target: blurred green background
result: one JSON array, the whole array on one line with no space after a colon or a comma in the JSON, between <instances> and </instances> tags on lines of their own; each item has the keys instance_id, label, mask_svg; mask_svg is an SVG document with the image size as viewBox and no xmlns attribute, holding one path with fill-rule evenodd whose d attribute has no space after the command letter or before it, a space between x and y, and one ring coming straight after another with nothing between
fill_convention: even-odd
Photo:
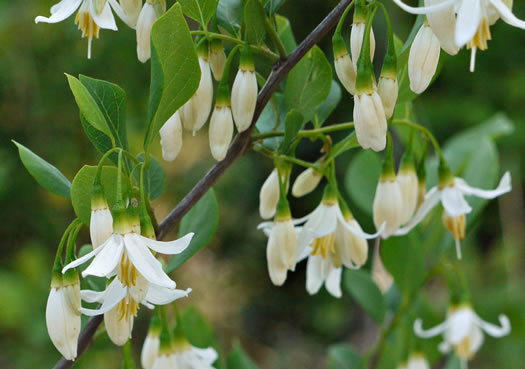
<instances>
[{"instance_id":1,"label":"blurred green background","mask_svg":"<svg viewBox=\"0 0 525 369\"><path fill-rule=\"evenodd\" d=\"M100 39L93 42L92 60L86 60L87 41L82 39L71 18L57 25L34 24L34 16L49 14L50 0L20 1L1 0L0 5L0 199L2 207L0 227L0 368L51 368L59 357L47 335L44 316L53 257L61 234L74 215L69 202L42 189L25 170L18 158L17 150L10 140L14 139L55 165L71 180L83 164L95 165L100 157L82 131L75 103L63 73L81 74L119 84L127 93L128 132L131 148L139 153L144 133L149 80L149 65L137 62L135 33L118 20L119 32L102 30ZM305 263L300 264L281 289L272 285L267 275L264 235L255 229L260 220L258 213L258 190L272 168L270 161L251 152L232 167L215 187L220 207L219 229L212 243L175 272L174 276L180 288L192 287L193 292L183 304L196 306L210 322L224 350L228 352L234 342L239 342L261 368L325 368L327 347L338 342L352 342L361 353L372 346L379 328L345 291L343 299L331 298L324 289L311 298L305 291ZM464 50L456 57L444 56L444 67L439 78L413 105L419 122L431 128L441 142L492 117L497 112L505 112L514 124L513 132L498 138L500 173L510 169L513 176L513 192L488 204L483 214L469 226L463 262L471 288L474 307L484 319L494 322L499 313L509 314L513 327L511 336L500 339L488 338L471 367L481 368L525 368L525 358L522 353L525 336L524 254L525 220L522 182L525 134L525 47L525 33L500 21L491 28L493 38L487 51L478 53L475 73L468 73L470 53ZM189 190L214 162L209 152L206 128L193 137L186 133L182 154L172 163L163 163L168 176L167 192L153 203L158 218L162 219ZM337 3L337 1L289 0L279 12L291 20L297 41L301 41ZM76 365L80 368L121 368L121 352L102 333L88 353ZM427 284L428 300L434 323L443 320L447 303L447 293L443 281L438 279ZM385 1L391 12L394 28L402 40L408 36L414 18ZM322 193L318 190L307 198L291 200L293 214L297 217L307 214L317 205ZM344 91L342 101L328 122L351 121L352 98ZM147 314L141 314L137 320L132 343L138 355L147 327ZM301 158L314 161L320 153L317 145L303 145L300 149ZM358 209L354 213L367 231L373 230L370 215ZM340 178L344 177L353 155L349 154L339 159ZM380 58L384 33L381 23L375 29ZM515 2L514 12L525 19L525 3ZM437 339L424 349L437 360ZM331 60L331 46L328 37L319 44ZM83 231L79 244L89 241L88 231ZM160 157L160 149L157 144L155 156Z\"/></svg>"}]
</instances>

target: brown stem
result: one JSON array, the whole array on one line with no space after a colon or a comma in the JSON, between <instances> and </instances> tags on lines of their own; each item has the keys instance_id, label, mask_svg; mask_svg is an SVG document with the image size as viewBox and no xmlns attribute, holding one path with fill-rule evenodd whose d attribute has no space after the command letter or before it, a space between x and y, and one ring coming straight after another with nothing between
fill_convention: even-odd
<instances>
[{"instance_id":1,"label":"brown stem","mask_svg":"<svg viewBox=\"0 0 525 369\"><path fill-rule=\"evenodd\" d=\"M215 164L176 207L168 215L159 225L157 237L159 240L163 238L216 182L233 162L246 153L251 145L251 132L264 108L272 96L291 69L305 56L307 52L329 32L337 23L344 11L352 0L342 0L287 58L279 61L275 64L270 75L258 96L254 116L250 127L245 131L237 135L229 149L226 157L221 161ZM86 350L98 326L103 321L102 316L95 316L90 319L80 335L78 345L78 356L82 355ZM70 369L75 362L66 360L62 358L56 365L54 369Z\"/></svg>"}]
</instances>

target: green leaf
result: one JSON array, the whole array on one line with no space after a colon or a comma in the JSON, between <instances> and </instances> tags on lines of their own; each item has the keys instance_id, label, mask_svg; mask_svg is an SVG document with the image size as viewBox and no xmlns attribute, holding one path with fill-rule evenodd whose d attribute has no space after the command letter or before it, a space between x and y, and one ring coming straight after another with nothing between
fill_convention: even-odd
<instances>
[{"instance_id":1,"label":"green leaf","mask_svg":"<svg viewBox=\"0 0 525 369\"><path fill-rule=\"evenodd\" d=\"M144 174L145 190L151 200L158 198L165 190L166 182L166 176L164 170L160 164L157 159L150 155L150 161L148 170L146 170ZM138 161L144 162L145 154L142 153L137 156ZM137 170L136 175L137 180L140 180L140 174Z\"/></svg>"},{"instance_id":2,"label":"green leaf","mask_svg":"<svg viewBox=\"0 0 525 369\"><path fill-rule=\"evenodd\" d=\"M259 369L256 365L251 359L244 351L241 346L236 342L233 346L232 350L228 356L227 361L227 369Z\"/></svg>"},{"instance_id":3,"label":"green leaf","mask_svg":"<svg viewBox=\"0 0 525 369\"><path fill-rule=\"evenodd\" d=\"M260 45L264 40L266 34L265 25L265 13L263 7L259 1L260 0L247 0L245 4L244 11L244 21L246 26L245 37L246 41L250 44Z\"/></svg>"},{"instance_id":4,"label":"green leaf","mask_svg":"<svg viewBox=\"0 0 525 369\"><path fill-rule=\"evenodd\" d=\"M265 4L265 10L268 15L269 16L273 16L285 2L287 0L266 0L264 6Z\"/></svg>"},{"instance_id":5,"label":"green leaf","mask_svg":"<svg viewBox=\"0 0 525 369\"><path fill-rule=\"evenodd\" d=\"M93 184L97 169L96 166L86 166L82 167L73 180L71 190L71 198L74 211L78 218L85 224L89 226L91 213L91 196ZM118 171L116 167L104 166L102 170L101 179L105 196L110 208L115 204L116 196L116 191L117 175ZM123 192L127 192L127 180L122 180Z\"/></svg>"},{"instance_id":6,"label":"green leaf","mask_svg":"<svg viewBox=\"0 0 525 369\"><path fill-rule=\"evenodd\" d=\"M284 101L286 112L294 108L303 114L305 122L311 121L317 109L327 98L331 90L332 78L332 69L326 57L319 47L315 46L309 52L292 70L289 74L285 88Z\"/></svg>"},{"instance_id":7,"label":"green leaf","mask_svg":"<svg viewBox=\"0 0 525 369\"><path fill-rule=\"evenodd\" d=\"M317 120L321 126L335 109L339 103L342 96L342 92L339 84L334 80L332 80L331 88L328 96L326 100L321 104L317 110Z\"/></svg>"},{"instance_id":8,"label":"green leaf","mask_svg":"<svg viewBox=\"0 0 525 369\"><path fill-rule=\"evenodd\" d=\"M71 90L81 113L89 124L109 137L114 139L107 122L97 103L91 95L88 89L76 78L70 75L66 74Z\"/></svg>"},{"instance_id":9,"label":"green leaf","mask_svg":"<svg viewBox=\"0 0 525 369\"><path fill-rule=\"evenodd\" d=\"M124 90L117 85L103 80L94 79L83 75L79 76L80 81L86 88L96 102L106 121L107 122L118 147L128 149L126 126L126 94Z\"/></svg>"},{"instance_id":10,"label":"green leaf","mask_svg":"<svg viewBox=\"0 0 525 369\"><path fill-rule=\"evenodd\" d=\"M151 34L151 47L152 51L151 66L151 81L148 117L149 123L144 144L146 151L162 126L184 103L190 99L197 89L200 81L200 68L194 44L187 24L182 12L180 4L176 3L160 18L154 23Z\"/></svg>"},{"instance_id":11,"label":"green leaf","mask_svg":"<svg viewBox=\"0 0 525 369\"><path fill-rule=\"evenodd\" d=\"M369 273L363 270L353 270L345 269L344 274L344 287L370 316L380 323L383 321L386 309L385 301L381 292L374 281L372 279Z\"/></svg>"},{"instance_id":12,"label":"green leaf","mask_svg":"<svg viewBox=\"0 0 525 369\"><path fill-rule=\"evenodd\" d=\"M213 332L209 324L199 311L193 306L185 310L182 316L182 328L185 336L192 345L201 348L207 348L216 344L216 340Z\"/></svg>"},{"instance_id":13,"label":"green leaf","mask_svg":"<svg viewBox=\"0 0 525 369\"><path fill-rule=\"evenodd\" d=\"M285 121L285 135L281 145L280 151L283 153L287 152L288 147L297 134L301 129L303 127L304 123L303 115L294 109L293 109L288 112Z\"/></svg>"},{"instance_id":14,"label":"green leaf","mask_svg":"<svg viewBox=\"0 0 525 369\"><path fill-rule=\"evenodd\" d=\"M359 152L352 160L346 172L345 179L345 188L348 194L359 208L371 216L376 187L381 173L382 161L379 155L371 150L365 150Z\"/></svg>"},{"instance_id":15,"label":"green leaf","mask_svg":"<svg viewBox=\"0 0 525 369\"><path fill-rule=\"evenodd\" d=\"M215 12L217 8L218 0L178 0L178 1L182 7L184 14L200 23L205 28L211 18Z\"/></svg>"},{"instance_id":16,"label":"green leaf","mask_svg":"<svg viewBox=\"0 0 525 369\"><path fill-rule=\"evenodd\" d=\"M18 148L20 158L25 167L34 179L44 188L56 194L65 198L70 198L71 184L69 180L55 167L40 157L24 146L13 140L12 141Z\"/></svg>"},{"instance_id":17,"label":"green leaf","mask_svg":"<svg viewBox=\"0 0 525 369\"><path fill-rule=\"evenodd\" d=\"M328 353L328 369L361 369L363 366L362 359L357 351L353 347L345 343L341 343L330 346Z\"/></svg>"},{"instance_id":18,"label":"green leaf","mask_svg":"<svg viewBox=\"0 0 525 369\"><path fill-rule=\"evenodd\" d=\"M242 0L219 0L216 14L218 26L222 28L226 31L235 36L239 36L241 27L243 20L243 4Z\"/></svg>"},{"instance_id":19,"label":"green leaf","mask_svg":"<svg viewBox=\"0 0 525 369\"><path fill-rule=\"evenodd\" d=\"M286 53L291 53L297 47L297 43L294 36L290 23L288 19L280 15L275 15L275 19L279 36L285 47Z\"/></svg>"},{"instance_id":20,"label":"green leaf","mask_svg":"<svg viewBox=\"0 0 525 369\"><path fill-rule=\"evenodd\" d=\"M108 136L91 125L81 113L80 115L80 120L83 128L86 134L96 149L100 151L101 153L105 153L113 148L111 140ZM118 157L118 153L116 156L112 154L109 156L113 159Z\"/></svg>"},{"instance_id":21,"label":"green leaf","mask_svg":"<svg viewBox=\"0 0 525 369\"><path fill-rule=\"evenodd\" d=\"M219 219L219 212L218 203L213 189L210 189L188 213L182 219L179 231L179 237L191 232L196 232L190 244L186 250L180 254L172 257L166 269L168 273L180 266L211 241L217 228Z\"/></svg>"}]
</instances>

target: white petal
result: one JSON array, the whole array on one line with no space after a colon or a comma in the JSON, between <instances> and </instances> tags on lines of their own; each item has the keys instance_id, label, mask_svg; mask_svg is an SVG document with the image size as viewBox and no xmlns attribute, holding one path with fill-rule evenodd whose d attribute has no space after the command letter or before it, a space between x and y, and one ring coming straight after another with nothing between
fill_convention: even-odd
<instances>
[{"instance_id":1,"label":"white petal","mask_svg":"<svg viewBox=\"0 0 525 369\"><path fill-rule=\"evenodd\" d=\"M111 243L116 242L113 237L121 237L118 235L114 235L104 242L104 243L87 254L79 258L65 266L62 270L62 273L64 273L68 270L76 267L86 262L95 256Z\"/></svg>"},{"instance_id":2,"label":"white petal","mask_svg":"<svg viewBox=\"0 0 525 369\"><path fill-rule=\"evenodd\" d=\"M113 309L104 314L104 321L107 333L113 343L120 346L124 345L128 340L131 336L131 332L132 330L134 317L132 315L127 321L125 317L120 320L120 312L117 311L117 308L113 308Z\"/></svg>"},{"instance_id":3,"label":"white petal","mask_svg":"<svg viewBox=\"0 0 525 369\"><path fill-rule=\"evenodd\" d=\"M80 332L80 316L69 308L67 303L63 288L58 289L52 288L49 295L46 307L46 323L49 335L54 345L57 349L66 359L71 360L75 359L77 355L77 346L78 336Z\"/></svg>"},{"instance_id":4,"label":"white petal","mask_svg":"<svg viewBox=\"0 0 525 369\"><path fill-rule=\"evenodd\" d=\"M148 334L144 342L143 347L141 353L141 364L144 369L153 369L155 361L158 355L160 344L160 340L158 336L152 336Z\"/></svg>"},{"instance_id":5,"label":"white petal","mask_svg":"<svg viewBox=\"0 0 525 369\"><path fill-rule=\"evenodd\" d=\"M51 15L49 18L41 16L37 16L35 19L35 23L43 22L48 23L55 23L60 22L64 20L73 14L78 8L83 0L63 0L51 8Z\"/></svg>"},{"instance_id":6,"label":"white petal","mask_svg":"<svg viewBox=\"0 0 525 369\"><path fill-rule=\"evenodd\" d=\"M171 241L166 242L153 240L139 235L134 235L134 237L138 238L137 242L142 242L151 249L157 252L164 254L179 254L185 250L189 245L195 233L191 232L178 239Z\"/></svg>"},{"instance_id":7,"label":"white petal","mask_svg":"<svg viewBox=\"0 0 525 369\"><path fill-rule=\"evenodd\" d=\"M424 218L439 202L441 198L441 191L438 190L436 186L428 192L423 203L421 205L414 216L409 222L406 226L400 228L395 234L397 236L404 235L411 231L415 227L421 222Z\"/></svg>"},{"instance_id":8,"label":"white petal","mask_svg":"<svg viewBox=\"0 0 525 369\"><path fill-rule=\"evenodd\" d=\"M82 273L83 277L90 275L101 277L106 277L113 271L120 261L121 259L124 248L123 241L121 236L113 236L107 241L109 241L108 245L104 244L95 250L102 249L100 253L95 257L91 263Z\"/></svg>"},{"instance_id":9,"label":"white petal","mask_svg":"<svg viewBox=\"0 0 525 369\"><path fill-rule=\"evenodd\" d=\"M106 291L100 291L86 290L82 290L80 291L82 300L83 300L90 303L98 302L102 302L104 298L105 294Z\"/></svg>"},{"instance_id":10,"label":"white petal","mask_svg":"<svg viewBox=\"0 0 525 369\"><path fill-rule=\"evenodd\" d=\"M481 21L481 0L462 0L460 7L459 7L456 25L456 32L455 39L457 47L462 47L471 41L477 31Z\"/></svg>"},{"instance_id":11,"label":"white petal","mask_svg":"<svg viewBox=\"0 0 525 369\"><path fill-rule=\"evenodd\" d=\"M102 305L99 309L89 309L81 308L80 311L85 315L91 316L103 314L109 311L115 307L127 294L127 288L123 286L117 278L115 278L106 289L104 292L104 299Z\"/></svg>"},{"instance_id":12,"label":"white petal","mask_svg":"<svg viewBox=\"0 0 525 369\"><path fill-rule=\"evenodd\" d=\"M499 320L502 327L499 327L483 320L478 316L474 313L474 320L477 325L481 328L489 335L497 338L502 337L509 334L511 330L510 319L505 315L499 315Z\"/></svg>"},{"instance_id":13,"label":"white petal","mask_svg":"<svg viewBox=\"0 0 525 369\"><path fill-rule=\"evenodd\" d=\"M339 224L343 225L346 229L354 235L358 237L366 239L370 239L378 237L383 231L386 225L386 224L381 225L380 229L375 233L373 234L369 234L363 231L362 230L357 223L358 222L346 222L342 214L338 214L337 218L339 222ZM357 224L357 226L354 225Z\"/></svg>"},{"instance_id":14,"label":"white petal","mask_svg":"<svg viewBox=\"0 0 525 369\"><path fill-rule=\"evenodd\" d=\"M455 2L455 0L449 0L442 3L430 6L424 7L414 7L406 5L405 3L400 0L393 0L395 4L396 4L400 7L407 12L414 14L426 14L440 11L447 8Z\"/></svg>"},{"instance_id":15,"label":"white petal","mask_svg":"<svg viewBox=\"0 0 525 369\"><path fill-rule=\"evenodd\" d=\"M456 310L450 314L447 319L448 325L447 329L445 333L445 337L446 341L453 345L459 344L469 333L474 322L474 314L471 308L467 307Z\"/></svg>"},{"instance_id":16,"label":"white petal","mask_svg":"<svg viewBox=\"0 0 525 369\"><path fill-rule=\"evenodd\" d=\"M103 10L99 15L95 10L94 5L94 1L92 0L90 2L90 13L94 21L100 28L113 30L117 30L117 28L114 17L112 13L111 8L107 1L105 5Z\"/></svg>"},{"instance_id":17,"label":"white petal","mask_svg":"<svg viewBox=\"0 0 525 369\"><path fill-rule=\"evenodd\" d=\"M268 242L266 251L267 261L267 265L270 278L273 284L277 286L281 286L285 282L287 275L288 267L282 257L281 251L279 250L279 246L275 239L275 232L271 232Z\"/></svg>"},{"instance_id":18,"label":"white petal","mask_svg":"<svg viewBox=\"0 0 525 369\"><path fill-rule=\"evenodd\" d=\"M135 237L128 237L129 234L125 236L125 244L127 253L132 263L143 276L151 283L157 284L162 287L175 288L176 284L167 275L163 270L161 264L152 254L143 242Z\"/></svg>"},{"instance_id":19,"label":"white petal","mask_svg":"<svg viewBox=\"0 0 525 369\"><path fill-rule=\"evenodd\" d=\"M459 216L470 213L472 209L469 205L464 198L463 193L455 186L446 186L442 191L441 200L443 206L450 216Z\"/></svg>"},{"instance_id":20,"label":"white petal","mask_svg":"<svg viewBox=\"0 0 525 369\"><path fill-rule=\"evenodd\" d=\"M135 29L137 19L136 18L134 23L125 13L119 3L118 4L116 0L108 0L108 1L111 6L113 10L121 20L129 26L130 28ZM138 19L138 14L137 17Z\"/></svg>"},{"instance_id":21,"label":"white petal","mask_svg":"<svg viewBox=\"0 0 525 369\"><path fill-rule=\"evenodd\" d=\"M339 298L342 296L341 285L342 268L336 268L332 266L329 272L328 273L325 284L326 288L331 295L337 298Z\"/></svg>"},{"instance_id":22,"label":"white petal","mask_svg":"<svg viewBox=\"0 0 525 369\"><path fill-rule=\"evenodd\" d=\"M308 257L307 266L306 287L308 294L312 295L317 293L321 287L324 281L325 277L324 275L325 273L323 269L324 268L324 264L322 256L318 255Z\"/></svg>"},{"instance_id":23,"label":"white petal","mask_svg":"<svg viewBox=\"0 0 525 369\"><path fill-rule=\"evenodd\" d=\"M427 15L427 19L434 33L439 40L441 46L449 55L455 55L458 53L459 49L455 43L455 39L456 17L452 3L449 7L439 12L432 13ZM442 2L445 0L425 0L425 5L434 5Z\"/></svg>"},{"instance_id":24,"label":"white petal","mask_svg":"<svg viewBox=\"0 0 525 369\"><path fill-rule=\"evenodd\" d=\"M442 334L446 330L448 326L448 322L447 320L434 327L427 330L424 330L422 326L422 319L419 318L415 320L414 325L414 332L418 337L423 338L428 338L436 336Z\"/></svg>"},{"instance_id":25,"label":"white petal","mask_svg":"<svg viewBox=\"0 0 525 369\"><path fill-rule=\"evenodd\" d=\"M187 297L192 290L191 288L184 290L176 289L172 289L151 284L146 297L146 301L156 305L164 305L170 303L175 300L183 297Z\"/></svg>"},{"instance_id":26,"label":"white petal","mask_svg":"<svg viewBox=\"0 0 525 369\"><path fill-rule=\"evenodd\" d=\"M484 340L484 336L482 331L478 326L474 325L469 335L469 351L473 354L474 354L478 351L482 344Z\"/></svg>"},{"instance_id":27,"label":"white petal","mask_svg":"<svg viewBox=\"0 0 525 369\"><path fill-rule=\"evenodd\" d=\"M496 189L492 190L485 190L472 187L467 184L463 179L459 178L455 178L455 186L460 189L463 194L467 195L471 195L487 199L492 199L506 193L511 191L511 176L509 172L506 172L500 181Z\"/></svg>"},{"instance_id":28,"label":"white petal","mask_svg":"<svg viewBox=\"0 0 525 369\"><path fill-rule=\"evenodd\" d=\"M523 29L525 29L525 21L518 19L504 3L500 0L490 0L491 4L495 7L500 14L503 20L510 25Z\"/></svg>"},{"instance_id":29,"label":"white petal","mask_svg":"<svg viewBox=\"0 0 525 369\"><path fill-rule=\"evenodd\" d=\"M206 364L210 365L217 360L218 356L218 355L215 349L211 348L211 347L203 349L202 348L192 347L191 350L199 359L203 360Z\"/></svg>"},{"instance_id":30,"label":"white petal","mask_svg":"<svg viewBox=\"0 0 525 369\"><path fill-rule=\"evenodd\" d=\"M146 1L144 5L137 21L136 29L137 49L137 56L139 60L143 63L150 59L151 53L151 46L150 39L151 31L153 24L157 18L153 6Z\"/></svg>"}]
</instances>

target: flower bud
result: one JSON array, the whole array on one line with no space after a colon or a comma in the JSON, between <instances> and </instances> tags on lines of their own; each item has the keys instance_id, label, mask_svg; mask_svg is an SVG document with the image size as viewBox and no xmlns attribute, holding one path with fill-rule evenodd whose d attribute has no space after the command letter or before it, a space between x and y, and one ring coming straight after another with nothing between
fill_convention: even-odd
<instances>
[{"instance_id":1,"label":"flower bud","mask_svg":"<svg viewBox=\"0 0 525 369\"><path fill-rule=\"evenodd\" d=\"M138 17L136 27L137 49L137 56L139 61L143 63L150 59L151 55L151 45L150 41L151 31L153 24L159 17L158 13L153 5L146 1ZM165 10L165 1L164 3L164 12Z\"/></svg>"},{"instance_id":2,"label":"flower bud","mask_svg":"<svg viewBox=\"0 0 525 369\"><path fill-rule=\"evenodd\" d=\"M102 185L98 181L94 184L91 202L90 234L92 245L94 249L98 247L106 241L113 233L113 219L107 202L104 196Z\"/></svg>"},{"instance_id":3,"label":"flower bud","mask_svg":"<svg viewBox=\"0 0 525 369\"><path fill-rule=\"evenodd\" d=\"M357 64L361 50L366 26L365 21L366 21L367 13L366 7L361 6L361 5L358 1L356 4L350 38L351 53L353 62ZM374 56L375 50L375 39L372 27L370 30L370 58L372 61Z\"/></svg>"},{"instance_id":4,"label":"flower bud","mask_svg":"<svg viewBox=\"0 0 525 369\"><path fill-rule=\"evenodd\" d=\"M363 149L371 148L375 151L380 151L384 149L386 145L386 141L387 123L382 101L380 97L376 91L373 90L369 93L356 94L354 104L354 122L357 139Z\"/></svg>"},{"instance_id":5,"label":"flower bud","mask_svg":"<svg viewBox=\"0 0 525 369\"><path fill-rule=\"evenodd\" d=\"M143 345L141 353L141 364L144 369L153 369L155 361L159 355L161 327L159 317L155 314L152 318L149 330Z\"/></svg>"},{"instance_id":6,"label":"flower bud","mask_svg":"<svg viewBox=\"0 0 525 369\"><path fill-rule=\"evenodd\" d=\"M177 157L181 150L183 143L182 122L180 116L179 111L176 111L166 122L161 128L159 132L160 136L160 142L162 150L162 156L165 161L173 161Z\"/></svg>"},{"instance_id":7,"label":"flower bud","mask_svg":"<svg viewBox=\"0 0 525 369\"><path fill-rule=\"evenodd\" d=\"M142 0L119 0L120 5L123 11L127 18L128 23L131 27L135 27L142 8Z\"/></svg>"},{"instance_id":8,"label":"flower bud","mask_svg":"<svg viewBox=\"0 0 525 369\"><path fill-rule=\"evenodd\" d=\"M412 91L419 94L426 90L430 83L436 71L438 65L440 52L440 43L439 41L428 24L424 24L418 32L412 44L409 55L408 68L410 87Z\"/></svg>"},{"instance_id":9,"label":"flower bud","mask_svg":"<svg viewBox=\"0 0 525 369\"><path fill-rule=\"evenodd\" d=\"M429 24L433 32L439 41L441 48L450 55L455 55L458 53L459 49L455 42L456 24L456 17L454 7L451 3L451 6L440 11L428 13L427 18ZM424 5L429 6L436 5L447 0L424 0Z\"/></svg>"},{"instance_id":10,"label":"flower bud","mask_svg":"<svg viewBox=\"0 0 525 369\"><path fill-rule=\"evenodd\" d=\"M390 119L392 117L397 100L398 96L398 86L397 77L391 78L381 76L379 80L378 89L378 93L382 101L386 119Z\"/></svg>"},{"instance_id":11,"label":"flower bud","mask_svg":"<svg viewBox=\"0 0 525 369\"><path fill-rule=\"evenodd\" d=\"M259 208L260 216L264 219L269 219L273 217L276 211L277 204L279 200L280 191L279 186L278 170L274 169L265 181L261 188L259 197L260 201Z\"/></svg>"},{"instance_id":12,"label":"flower bud","mask_svg":"<svg viewBox=\"0 0 525 369\"><path fill-rule=\"evenodd\" d=\"M80 291L80 284L76 273L76 280L66 281L60 273L54 273L53 279L51 285L51 290L47 301L46 310L46 323L49 336L54 345L61 354L68 360L74 360L77 356L77 347L80 330L81 322L80 314L78 310L81 304Z\"/></svg>"},{"instance_id":13,"label":"flower bud","mask_svg":"<svg viewBox=\"0 0 525 369\"><path fill-rule=\"evenodd\" d=\"M417 204L419 191L419 186L418 179L411 154L407 152L405 152L397 177L402 197L402 206L400 220L400 225L405 224L411 219L415 212Z\"/></svg>"},{"instance_id":14,"label":"flower bud","mask_svg":"<svg viewBox=\"0 0 525 369\"><path fill-rule=\"evenodd\" d=\"M301 197L312 192L317 186L320 182L323 175L311 168L308 168L301 173L296 179L292 187L292 195L296 197Z\"/></svg>"},{"instance_id":15,"label":"flower bud","mask_svg":"<svg viewBox=\"0 0 525 369\"><path fill-rule=\"evenodd\" d=\"M430 366L423 353L416 352L412 352L414 353L411 353L408 361L407 369L430 369Z\"/></svg>"},{"instance_id":16,"label":"flower bud","mask_svg":"<svg viewBox=\"0 0 525 369\"><path fill-rule=\"evenodd\" d=\"M337 268L342 264L349 268L356 269L354 268L359 268L366 263L368 256L368 245L366 239L358 236L351 232L347 228L338 225L335 234L335 245L334 243L335 253L340 261L340 263L333 263ZM362 229L358 223L353 217L349 211L347 212L342 208L345 222L352 228L356 229L362 233Z\"/></svg>"},{"instance_id":17,"label":"flower bud","mask_svg":"<svg viewBox=\"0 0 525 369\"><path fill-rule=\"evenodd\" d=\"M245 48L242 53L240 67L233 84L231 98L231 104L234 121L239 132L242 132L249 128L252 121L257 101L258 87L254 68L253 59L248 48Z\"/></svg>"},{"instance_id":18,"label":"flower bud","mask_svg":"<svg viewBox=\"0 0 525 369\"><path fill-rule=\"evenodd\" d=\"M211 117L209 129L209 140L211 152L215 160L220 161L224 159L226 155L233 136L233 130L234 128L232 114L229 106L217 104Z\"/></svg>"},{"instance_id":19,"label":"flower bud","mask_svg":"<svg viewBox=\"0 0 525 369\"><path fill-rule=\"evenodd\" d=\"M387 292L390 288L393 282L393 278L391 274L387 271L382 261L380 256L379 247L375 247L374 254L372 266L372 278L376 284L383 294Z\"/></svg>"},{"instance_id":20,"label":"flower bud","mask_svg":"<svg viewBox=\"0 0 525 369\"><path fill-rule=\"evenodd\" d=\"M213 100L213 85L207 53L208 52L206 41L202 43L206 45L206 46L200 46L199 50L206 48L205 51L200 51L199 56L199 63L201 71L201 77L199 87L195 93L183 107L182 121L185 129L193 132L193 135L205 124L209 116Z\"/></svg>"},{"instance_id":21,"label":"flower bud","mask_svg":"<svg viewBox=\"0 0 525 369\"><path fill-rule=\"evenodd\" d=\"M210 61L210 66L215 80L220 81L222 78L227 60L222 43L222 41L218 39L211 40L210 49L210 56L209 54Z\"/></svg>"},{"instance_id":22,"label":"flower bud","mask_svg":"<svg viewBox=\"0 0 525 369\"><path fill-rule=\"evenodd\" d=\"M356 66L351 60L343 40L340 35L333 36L333 46L335 62L335 70L338 77L340 81L348 92L353 95L355 94L355 87L357 75Z\"/></svg>"}]
</instances>

